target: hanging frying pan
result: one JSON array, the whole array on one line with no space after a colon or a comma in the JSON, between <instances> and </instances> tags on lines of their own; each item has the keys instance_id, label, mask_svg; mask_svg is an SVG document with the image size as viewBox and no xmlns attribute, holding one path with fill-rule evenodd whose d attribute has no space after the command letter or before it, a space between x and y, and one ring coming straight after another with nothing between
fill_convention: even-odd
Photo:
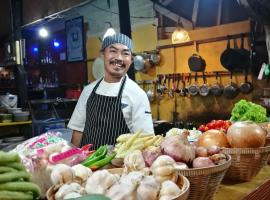
<instances>
[{"instance_id":1,"label":"hanging frying pan","mask_svg":"<svg viewBox=\"0 0 270 200\"><path fill-rule=\"evenodd\" d=\"M241 66L238 66L238 68L241 68L245 70L249 68L251 63L250 55L250 51L244 48L244 35L242 32L241 37L241 46L239 50L239 52L241 55Z\"/></svg>"},{"instance_id":2,"label":"hanging frying pan","mask_svg":"<svg viewBox=\"0 0 270 200\"><path fill-rule=\"evenodd\" d=\"M229 71L233 71L235 66L235 62L238 58L238 54L236 50L230 47L230 36L228 36L227 39L227 47L222 53L220 57L220 61L223 67Z\"/></svg>"},{"instance_id":3,"label":"hanging frying pan","mask_svg":"<svg viewBox=\"0 0 270 200\"><path fill-rule=\"evenodd\" d=\"M192 54L193 55L189 57L188 62L189 67L191 71L196 72L201 72L205 70L206 64L205 60L199 55L199 52L197 42L194 42L195 49L196 53Z\"/></svg>"},{"instance_id":4,"label":"hanging frying pan","mask_svg":"<svg viewBox=\"0 0 270 200\"><path fill-rule=\"evenodd\" d=\"M223 92L223 87L219 84L218 77L219 75L217 71L216 73L216 82L215 84L211 86L210 91L211 94L215 96L221 96Z\"/></svg>"},{"instance_id":5,"label":"hanging frying pan","mask_svg":"<svg viewBox=\"0 0 270 200\"><path fill-rule=\"evenodd\" d=\"M235 83L233 83L232 78L233 73L231 71L230 76L230 84L228 85L224 88L224 92L223 93L226 98L231 99L235 98L238 95L239 91L239 90Z\"/></svg>"}]
</instances>

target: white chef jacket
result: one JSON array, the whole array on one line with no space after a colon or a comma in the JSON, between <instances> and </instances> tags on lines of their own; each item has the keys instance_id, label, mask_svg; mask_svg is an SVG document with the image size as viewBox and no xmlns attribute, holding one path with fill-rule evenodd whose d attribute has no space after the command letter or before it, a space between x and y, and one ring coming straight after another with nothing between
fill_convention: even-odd
<instances>
[{"instance_id":1,"label":"white chef jacket","mask_svg":"<svg viewBox=\"0 0 270 200\"><path fill-rule=\"evenodd\" d=\"M121 101L123 114L127 125L130 131L133 133L141 129L145 133L154 134L153 124L150 106L150 104L146 94L139 86L126 75L127 77L125 85L123 90L122 97ZM97 84L98 80L96 80L84 88L77 103L74 111L68 124L68 128L82 132L83 132L85 124L86 116L86 107L87 101L95 85ZM103 80L101 82L96 91L97 94L107 96L117 96L121 85L122 80L116 83L109 83Z\"/></svg>"}]
</instances>

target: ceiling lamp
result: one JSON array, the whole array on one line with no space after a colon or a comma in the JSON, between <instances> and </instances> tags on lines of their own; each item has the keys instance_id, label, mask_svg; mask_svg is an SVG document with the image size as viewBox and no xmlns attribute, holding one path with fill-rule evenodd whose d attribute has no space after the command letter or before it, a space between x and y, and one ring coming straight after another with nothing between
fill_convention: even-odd
<instances>
[{"instance_id":1,"label":"ceiling lamp","mask_svg":"<svg viewBox=\"0 0 270 200\"><path fill-rule=\"evenodd\" d=\"M176 44L190 41L190 39L188 31L184 29L182 24L180 20L178 20L178 23L176 28L172 34L172 44Z\"/></svg>"},{"instance_id":2,"label":"ceiling lamp","mask_svg":"<svg viewBox=\"0 0 270 200\"><path fill-rule=\"evenodd\" d=\"M105 37L113 35L117 32L113 29L111 22L104 22L109 24L109 27L106 31L103 37L103 39L104 41L104 38L107 38Z\"/></svg>"},{"instance_id":3,"label":"ceiling lamp","mask_svg":"<svg viewBox=\"0 0 270 200\"><path fill-rule=\"evenodd\" d=\"M47 29L46 28L42 28L40 29L39 30L39 35L43 38L49 37L48 36L49 34Z\"/></svg>"}]
</instances>

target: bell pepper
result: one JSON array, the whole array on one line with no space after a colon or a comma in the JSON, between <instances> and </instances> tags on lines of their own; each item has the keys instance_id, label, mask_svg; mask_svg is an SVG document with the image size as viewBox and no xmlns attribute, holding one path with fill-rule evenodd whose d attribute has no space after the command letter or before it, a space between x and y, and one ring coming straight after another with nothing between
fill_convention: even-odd
<instances>
[{"instance_id":1,"label":"bell pepper","mask_svg":"<svg viewBox=\"0 0 270 200\"><path fill-rule=\"evenodd\" d=\"M89 165L90 169L93 170L93 171L105 166L106 165L110 163L112 159L116 156L116 153L113 153L108 156Z\"/></svg>"}]
</instances>

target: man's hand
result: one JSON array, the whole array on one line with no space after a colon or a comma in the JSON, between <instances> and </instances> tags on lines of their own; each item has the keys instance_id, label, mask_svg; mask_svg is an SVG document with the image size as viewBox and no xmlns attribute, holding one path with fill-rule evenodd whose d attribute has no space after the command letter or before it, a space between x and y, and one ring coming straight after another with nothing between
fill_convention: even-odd
<instances>
[{"instance_id":1,"label":"man's hand","mask_svg":"<svg viewBox=\"0 0 270 200\"><path fill-rule=\"evenodd\" d=\"M77 147L80 147L80 145L82 137L82 132L74 130L72 136L71 143Z\"/></svg>"}]
</instances>

